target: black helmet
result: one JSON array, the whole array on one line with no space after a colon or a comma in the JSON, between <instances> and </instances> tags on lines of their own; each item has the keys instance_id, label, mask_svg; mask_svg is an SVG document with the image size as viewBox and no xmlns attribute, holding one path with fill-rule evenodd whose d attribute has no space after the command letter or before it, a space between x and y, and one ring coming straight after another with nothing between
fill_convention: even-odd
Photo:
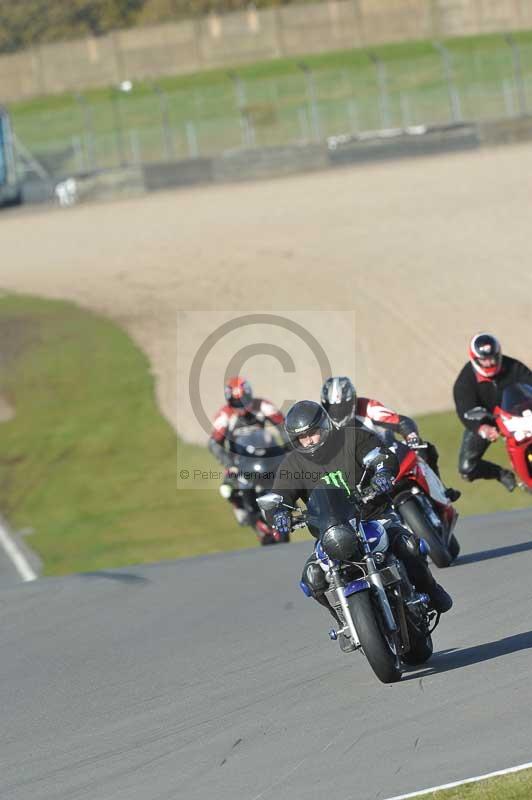
<instances>
[{"instance_id":1,"label":"black helmet","mask_svg":"<svg viewBox=\"0 0 532 800\"><path fill-rule=\"evenodd\" d=\"M483 377L488 378L492 378L496 376L501 369L502 361L502 352L500 344L496 337L487 333L481 333L474 336L470 342L469 351L469 357L474 370Z\"/></svg>"},{"instance_id":2,"label":"black helmet","mask_svg":"<svg viewBox=\"0 0 532 800\"><path fill-rule=\"evenodd\" d=\"M354 385L348 377L342 376L328 378L323 385L321 392L321 403L336 425L343 426L349 422L355 415L356 401L356 391Z\"/></svg>"},{"instance_id":3,"label":"black helmet","mask_svg":"<svg viewBox=\"0 0 532 800\"><path fill-rule=\"evenodd\" d=\"M299 401L292 405L287 413L284 426L291 445L297 451L310 455L314 453L325 444L333 428L331 420L329 416L321 405L313 401ZM316 433L320 433L320 438L318 442L305 447L300 442L301 437L311 436Z\"/></svg>"}]
</instances>

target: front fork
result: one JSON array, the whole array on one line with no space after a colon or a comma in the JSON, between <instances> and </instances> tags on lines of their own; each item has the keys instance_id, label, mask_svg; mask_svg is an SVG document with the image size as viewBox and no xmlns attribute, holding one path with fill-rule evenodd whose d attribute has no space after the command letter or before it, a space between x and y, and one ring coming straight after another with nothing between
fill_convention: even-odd
<instances>
[{"instance_id":1,"label":"front fork","mask_svg":"<svg viewBox=\"0 0 532 800\"><path fill-rule=\"evenodd\" d=\"M332 607L340 607L346 626L336 633L349 634L356 646L360 648L360 642L352 616L349 609L342 582L337 568L332 568L330 576L330 588L326 595ZM396 635L398 628L380 574L376 567L373 557L367 556L365 560L368 570L365 578L371 585L373 591L377 598L389 634Z\"/></svg>"},{"instance_id":2,"label":"front fork","mask_svg":"<svg viewBox=\"0 0 532 800\"><path fill-rule=\"evenodd\" d=\"M332 568L330 578L330 589L325 593L328 600L332 607L336 610L341 609L342 614L340 618L345 621L345 626L335 633L337 634L349 635L358 649L361 645L344 592L344 588L341 582L339 572L337 568Z\"/></svg>"}]
</instances>

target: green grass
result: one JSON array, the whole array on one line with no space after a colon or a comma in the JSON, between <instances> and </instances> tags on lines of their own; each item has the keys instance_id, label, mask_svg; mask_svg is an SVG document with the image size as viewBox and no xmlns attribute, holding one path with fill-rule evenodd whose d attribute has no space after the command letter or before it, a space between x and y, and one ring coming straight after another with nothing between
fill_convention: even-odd
<instances>
[{"instance_id":1,"label":"green grass","mask_svg":"<svg viewBox=\"0 0 532 800\"><path fill-rule=\"evenodd\" d=\"M177 480L178 468L219 469L205 448L183 444L157 410L148 360L114 324L67 303L4 295L0 299L0 335L2 339L2 392L16 412L12 421L0 423L0 509L15 529L34 529L27 542L43 558L46 574L63 574L256 546L255 534L236 525L229 505L218 496L218 480L203 481L200 489L183 489L188 484ZM444 476L457 485L455 463L461 429L452 413L428 416L420 420L421 432L439 445ZM527 497L517 492L510 496L498 483L479 483L461 486L465 493L460 503L461 513L480 513L527 506ZM497 456L504 462L504 452L498 447Z\"/></svg>"},{"instance_id":2,"label":"green grass","mask_svg":"<svg viewBox=\"0 0 532 800\"><path fill-rule=\"evenodd\" d=\"M421 795L419 800L528 800L532 795L532 770L523 770L521 772L474 783L466 784L452 789Z\"/></svg>"},{"instance_id":3,"label":"green grass","mask_svg":"<svg viewBox=\"0 0 532 800\"><path fill-rule=\"evenodd\" d=\"M123 156L127 162L211 154L246 145L269 146L393 126L445 123L450 120L449 94L441 57L430 42L411 42L372 48L386 66L385 91L381 93L376 70L365 48L258 63L239 67L241 99L227 69L157 79L158 92L152 83L138 81L129 95L109 88L85 92L84 96L60 95L11 105L16 135L55 173L117 165ZM483 119L517 115L520 109L511 50L500 34L449 40L445 43L452 56L453 83L458 94L463 119ZM517 34L529 105L532 110L532 31ZM318 123L310 110L308 85L298 64L303 61L313 70Z\"/></svg>"},{"instance_id":4,"label":"green grass","mask_svg":"<svg viewBox=\"0 0 532 800\"><path fill-rule=\"evenodd\" d=\"M2 390L17 413L10 422L0 424L0 509L16 529L33 528L29 543L44 560L45 574L58 574L171 558L254 545L255 539L251 531L235 526L232 513L215 491L176 490L176 436L156 407L153 384L147 360L123 332L109 322L68 304L20 297L4 297L0 299L0 325L5 363ZM214 466L208 452L195 448L205 466Z\"/></svg>"}]
</instances>

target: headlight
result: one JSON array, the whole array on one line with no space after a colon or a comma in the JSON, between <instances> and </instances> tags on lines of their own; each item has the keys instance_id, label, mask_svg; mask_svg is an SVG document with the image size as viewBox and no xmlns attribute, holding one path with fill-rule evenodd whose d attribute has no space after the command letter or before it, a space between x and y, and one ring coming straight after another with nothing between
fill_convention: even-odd
<instances>
[{"instance_id":1,"label":"headlight","mask_svg":"<svg viewBox=\"0 0 532 800\"><path fill-rule=\"evenodd\" d=\"M356 560L358 555L358 544L354 530L348 525L334 525L326 531L321 538L322 547L328 557L337 560Z\"/></svg>"}]
</instances>

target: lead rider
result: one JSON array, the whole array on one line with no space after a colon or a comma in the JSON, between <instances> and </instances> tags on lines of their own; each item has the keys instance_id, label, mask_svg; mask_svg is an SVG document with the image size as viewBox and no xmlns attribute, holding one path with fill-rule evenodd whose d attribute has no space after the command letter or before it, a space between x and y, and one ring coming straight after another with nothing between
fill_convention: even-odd
<instances>
[{"instance_id":1,"label":"lead rider","mask_svg":"<svg viewBox=\"0 0 532 800\"><path fill-rule=\"evenodd\" d=\"M285 422L285 430L292 449L278 467L272 491L283 496L283 502L294 507L299 498L307 503L312 490L323 483L334 487L350 496L357 492L357 486L365 469L363 459L370 451L378 450L381 454L368 487L378 495L362 508L363 520L379 520L386 528L392 551L405 565L409 578L419 591L428 594L433 610L443 614L452 607L452 598L435 580L419 548L419 540L401 525L399 518L391 508L386 494L392 489L394 478L398 471L398 460L376 435L360 426L336 428L321 405L312 401L299 401L288 410ZM324 594L329 587L314 550L305 565L302 577L312 596L335 616ZM266 514L269 523L282 534L288 534L292 528L290 511L280 508ZM338 638L343 651L353 650L355 646L342 636Z\"/></svg>"}]
</instances>

